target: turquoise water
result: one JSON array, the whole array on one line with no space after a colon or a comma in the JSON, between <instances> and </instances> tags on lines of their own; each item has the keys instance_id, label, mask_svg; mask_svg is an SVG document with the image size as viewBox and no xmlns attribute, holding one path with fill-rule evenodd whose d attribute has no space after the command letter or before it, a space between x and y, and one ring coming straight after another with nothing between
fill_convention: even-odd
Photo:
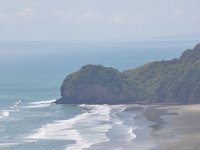
<instances>
[{"instance_id":1,"label":"turquoise water","mask_svg":"<svg viewBox=\"0 0 200 150\"><path fill-rule=\"evenodd\" d=\"M83 43L51 42L0 42L0 69L1 67L0 76L0 101L11 100L30 100L51 99L59 97L59 88L66 75L78 69L83 65L88 64L100 64L117 68L123 70L136 67L151 61L158 60L175 58L180 56L181 52L188 48L191 48L198 42L194 41L161 41L163 42L156 41L152 42L143 42L121 43L91 43L87 42Z\"/></svg>"},{"instance_id":2,"label":"turquoise water","mask_svg":"<svg viewBox=\"0 0 200 150\"><path fill-rule=\"evenodd\" d=\"M127 105L113 106L92 106L60 105L50 104L58 98L60 94L59 89L62 82L66 75L77 70L82 66L86 64L100 64L117 68L122 71L131 68L135 68L150 61L167 59L171 59L179 56L185 49L193 47L198 41L153 41L151 42L108 43L100 42L93 43L85 42L0 42L0 126L0 149L11 150L32 150L36 149L41 150L80 150L85 148L92 149L102 149L108 147L111 149L120 149L121 145L130 144L136 137L134 131L137 126L137 121L133 118L142 112L132 110L126 112ZM139 126L144 127L152 123L142 120Z\"/></svg>"}]
</instances>

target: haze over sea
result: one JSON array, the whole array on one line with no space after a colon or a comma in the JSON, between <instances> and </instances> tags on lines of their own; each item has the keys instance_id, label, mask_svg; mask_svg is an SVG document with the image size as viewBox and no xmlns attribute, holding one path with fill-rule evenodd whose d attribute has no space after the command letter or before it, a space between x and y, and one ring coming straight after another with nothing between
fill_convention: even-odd
<instances>
[{"instance_id":1,"label":"haze over sea","mask_svg":"<svg viewBox=\"0 0 200 150\"><path fill-rule=\"evenodd\" d=\"M118 42L0 42L0 102L0 149L17 150L32 150L36 149L41 150L45 148L49 150L62 149L77 149L90 148L96 149L109 146L112 149L120 148L117 141L121 141L124 145L128 144L137 137L134 133L135 127L144 127L152 123L140 118L139 122L132 119L139 112L134 110L126 111L127 106L123 105L117 106L85 106L87 105L75 106L70 105L64 106L51 104L55 99L59 98L60 93L59 90L61 84L66 75L78 69L82 66L88 64L99 64L117 68L122 71L127 69L134 68L151 61L160 60L166 60L176 58L180 56L181 52L188 48L192 48L198 41L182 40L168 40L156 41Z\"/></svg>"}]
</instances>

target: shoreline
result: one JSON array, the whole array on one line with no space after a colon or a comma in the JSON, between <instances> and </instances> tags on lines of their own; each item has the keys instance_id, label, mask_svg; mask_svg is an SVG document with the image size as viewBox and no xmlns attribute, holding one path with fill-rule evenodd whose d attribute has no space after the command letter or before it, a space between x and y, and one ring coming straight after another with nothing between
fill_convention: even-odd
<instances>
[{"instance_id":1,"label":"shoreline","mask_svg":"<svg viewBox=\"0 0 200 150\"><path fill-rule=\"evenodd\" d=\"M151 126L152 130L151 134L150 141L155 142L156 147L152 148L149 148L149 150L175 150L173 149L180 150L195 150L200 149L200 131L200 118L200 104L195 104L197 105L183 105L155 106L148 111L147 116L147 118L156 123L155 125ZM149 112L153 110L154 110L152 114ZM151 119L152 115L153 113L153 120Z\"/></svg>"},{"instance_id":2,"label":"shoreline","mask_svg":"<svg viewBox=\"0 0 200 150\"><path fill-rule=\"evenodd\" d=\"M137 137L133 140L132 144L129 145L124 149L129 150L135 149L142 150L196 150L200 149L200 131L200 116L200 104L193 105L140 105L137 107L143 108L143 114L146 118L150 125L149 125L142 129L133 130ZM135 118L137 122L137 118ZM140 118L141 116L137 117Z\"/></svg>"},{"instance_id":3,"label":"shoreline","mask_svg":"<svg viewBox=\"0 0 200 150\"><path fill-rule=\"evenodd\" d=\"M132 104L134 105L129 105L126 109L126 111L130 111L141 112L132 118L135 122L137 127L132 132L136 135L135 139L131 140L131 142L121 146L122 150L130 150L134 149L139 150L196 150L200 149L200 133L197 132L200 131L200 104L190 105L138 105ZM103 143L96 145L92 146L91 149L96 148L101 149L101 146L108 146L107 143Z\"/></svg>"}]
</instances>

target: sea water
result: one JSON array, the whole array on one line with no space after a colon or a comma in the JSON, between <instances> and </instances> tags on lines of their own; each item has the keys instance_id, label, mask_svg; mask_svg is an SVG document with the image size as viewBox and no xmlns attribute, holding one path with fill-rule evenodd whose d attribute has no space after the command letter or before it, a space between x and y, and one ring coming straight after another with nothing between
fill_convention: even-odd
<instances>
[{"instance_id":1,"label":"sea water","mask_svg":"<svg viewBox=\"0 0 200 150\"><path fill-rule=\"evenodd\" d=\"M141 115L141 111L130 109L128 105L118 105L114 106L106 105L57 105L53 103L60 95L59 89L62 82L66 75L77 70L82 66L88 64L101 64L107 66L114 67L122 71L131 68L135 68L150 61L167 59L171 59L179 56L186 48L191 48L195 45L195 41L154 41L152 42L132 42L126 43L82 42L0 42L0 149L5 150L72 150L93 149L97 150L106 149L125 149L126 145L130 145L137 136L134 131L139 128L143 128L152 123L147 121L143 120L138 123L134 116Z\"/></svg>"}]
</instances>

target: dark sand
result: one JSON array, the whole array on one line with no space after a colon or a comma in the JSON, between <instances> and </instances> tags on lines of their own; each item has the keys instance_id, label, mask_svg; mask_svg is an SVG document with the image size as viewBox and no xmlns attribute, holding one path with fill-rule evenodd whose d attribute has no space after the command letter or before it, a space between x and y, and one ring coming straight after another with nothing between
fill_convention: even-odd
<instances>
[{"instance_id":1,"label":"dark sand","mask_svg":"<svg viewBox=\"0 0 200 150\"><path fill-rule=\"evenodd\" d=\"M101 149L110 150L200 150L200 105L187 105L183 106L183 105L174 106L170 105L171 106L161 105L130 105L127 111L132 110L140 112L138 115L133 118L138 128L133 131L137 137L130 142L124 145L120 145L120 148L115 148L111 145L119 145L119 143L114 143L110 144L111 141L107 143L92 146L90 150L103 150Z\"/></svg>"},{"instance_id":2,"label":"dark sand","mask_svg":"<svg viewBox=\"0 0 200 150\"><path fill-rule=\"evenodd\" d=\"M152 126L151 137L149 140L156 145L153 149L149 147L149 150L200 150L200 105L186 105L184 106L149 106L145 113L148 119L155 122L156 124Z\"/></svg>"},{"instance_id":3,"label":"dark sand","mask_svg":"<svg viewBox=\"0 0 200 150\"><path fill-rule=\"evenodd\" d=\"M179 105L177 106L155 105L145 105L147 106L140 106L144 108L143 113L147 120L151 121L153 124L148 127L144 128L135 130L134 133L136 133L137 137L131 144L122 150L200 150L200 105L187 105L183 106Z\"/></svg>"}]
</instances>

